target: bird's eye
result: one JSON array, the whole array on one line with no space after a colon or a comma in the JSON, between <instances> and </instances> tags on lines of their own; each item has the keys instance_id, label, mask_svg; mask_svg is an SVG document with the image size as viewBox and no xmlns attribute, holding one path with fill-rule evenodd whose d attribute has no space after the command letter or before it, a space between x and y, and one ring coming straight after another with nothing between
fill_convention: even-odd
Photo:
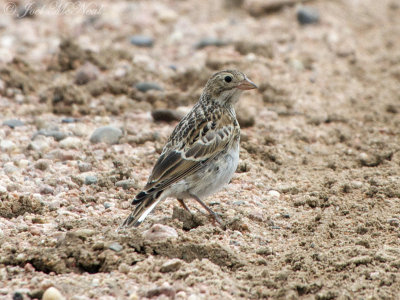
<instances>
[{"instance_id":1,"label":"bird's eye","mask_svg":"<svg viewBox=\"0 0 400 300\"><path fill-rule=\"evenodd\" d=\"M224 82L228 82L228 83L232 81L232 77L230 76L225 76L224 80L226 81Z\"/></svg>"}]
</instances>

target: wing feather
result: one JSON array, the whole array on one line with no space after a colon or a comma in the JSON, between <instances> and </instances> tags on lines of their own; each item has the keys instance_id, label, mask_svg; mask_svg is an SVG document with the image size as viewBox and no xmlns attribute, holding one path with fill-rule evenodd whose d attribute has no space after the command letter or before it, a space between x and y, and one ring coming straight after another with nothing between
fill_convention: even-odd
<instances>
[{"instance_id":1,"label":"wing feather","mask_svg":"<svg viewBox=\"0 0 400 300\"><path fill-rule=\"evenodd\" d=\"M197 130L191 133L197 135L196 139L189 145L185 147L179 147L179 145L173 149L168 149L162 153L153 169L152 173L144 190L151 190L155 191L164 189L176 182L193 173L200 169L207 161L211 160L217 155L223 151L232 140L234 128L230 122L225 123L220 121L214 130L209 131L212 122L205 122L200 130L200 135ZM182 140L190 141L193 136L187 136Z\"/></svg>"}]
</instances>

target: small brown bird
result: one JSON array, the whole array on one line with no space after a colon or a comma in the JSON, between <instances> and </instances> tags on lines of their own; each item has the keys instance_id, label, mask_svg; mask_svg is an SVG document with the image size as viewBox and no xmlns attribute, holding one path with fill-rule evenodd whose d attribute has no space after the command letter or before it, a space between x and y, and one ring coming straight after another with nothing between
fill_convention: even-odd
<instances>
[{"instance_id":1,"label":"small brown bird","mask_svg":"<svg viewBox=\"0 0 400 300\"><path fill-rule=\"evenodd\" d=\"M238 165L239 155L240 127L237 120L234 105L238 100L243 90L254 89L258 87L242 73L235 70L227 70L216 73L209 79L199 100L192 109L180 122L175 128L156 163L145 187L131 202L136 207L120 227L139 226L150 212L156 207L159 202L168 197L175 197L184 208L189 211L184 200L191 198L197 201L218 223L222 224L221 218L203 202L204 198L216 192L229 183Z\"/></svg>"}]
</instances>

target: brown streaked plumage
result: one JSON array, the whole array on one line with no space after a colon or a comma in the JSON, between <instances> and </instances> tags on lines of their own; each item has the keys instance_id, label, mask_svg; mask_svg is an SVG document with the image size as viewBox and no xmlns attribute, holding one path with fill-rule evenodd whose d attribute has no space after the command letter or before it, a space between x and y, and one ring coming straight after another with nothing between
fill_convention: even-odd
<instances>
[{"instance_id":1,"label":"brown streaked plumage","mask_svg":"<svg viewBox=\"0 0 400 300\"><path fill-rule=\"evenodd\" d=\"M229 70L216 73L209 79L199 100L192 109L180 122L175 128L156 163L145 187L133 200L131 204L136 205L134 210L120 227L138 226L160 201L168 197L176 197L183 207L188 210L184 199L193 198L198 202L221 224L221 219L201 200L214 193L229 182L238 164L239 152L240 129L233 105L237 102L242 91L256 88L255 84L250 81L243 73L235 70Z\"/></svg>"}]
</instances>

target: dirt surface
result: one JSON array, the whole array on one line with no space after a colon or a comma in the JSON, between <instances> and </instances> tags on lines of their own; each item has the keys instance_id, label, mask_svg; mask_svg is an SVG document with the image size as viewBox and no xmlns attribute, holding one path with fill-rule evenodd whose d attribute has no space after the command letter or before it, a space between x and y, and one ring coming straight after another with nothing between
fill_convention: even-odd
<instances>
[{"instance_id":1,"label":"dirt surface","mask_svg":"<svg viewBox=\"0 0 400 300\"><path fill-rule=\"evenodd\" d=\"M71 13L46 14L52 3L40 0L29 16L18 18L14 12L25 13L23 1L1 3L0 34L0 183L0 299L41 299L47 288L54 286L66 299L259 299L398 299L400 288L400 41L400 3L394 0L334 1L308 1L304 4L319 12L319 23L300 25L295 14L302 8L294 1L166 1L91 1L91 12L80 1ZM180 117L196 102L208 77L217 70L237 68L259 85L259 90L244 93L236 111L242 128L240 165L229 187L206 200L227 224L225 229L218 227L191 202L192 216L178 207L178 202L172 199L162 202L139 228L115 232L119 225L129 213L131 200L144 184L166 140ZM101 143L91 143L92 132L104 126L112 126L111 135ZM140 47L130 42L134 34L153 39Z\"/></svg>"}]
</instances>

